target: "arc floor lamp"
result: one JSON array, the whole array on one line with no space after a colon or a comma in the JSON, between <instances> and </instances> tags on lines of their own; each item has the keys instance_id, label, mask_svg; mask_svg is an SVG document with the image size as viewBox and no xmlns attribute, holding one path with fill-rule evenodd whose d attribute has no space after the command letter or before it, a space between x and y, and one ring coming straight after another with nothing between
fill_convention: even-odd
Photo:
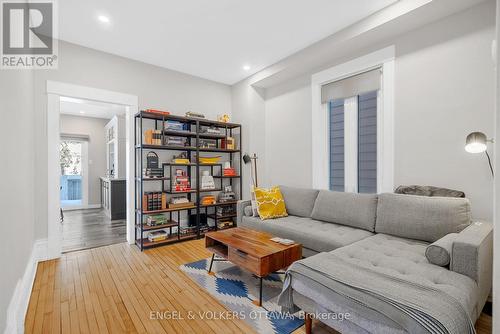
<instances>
[{"instance_id":1,"label":"arc floor lamp","mask_svg":"<svg viewBox=\"0 0 500 334\"><path fill-rule=\"evenodd\" d=\"M489 142L494 143L493 139L488 139L484 133L480 132L471 132L466 138L465 150L470 153L476 154L484 152L486 155L492 176L494 177L494 173L490 157L487 151L487 143Z\"/></svg>"}]
</instances>

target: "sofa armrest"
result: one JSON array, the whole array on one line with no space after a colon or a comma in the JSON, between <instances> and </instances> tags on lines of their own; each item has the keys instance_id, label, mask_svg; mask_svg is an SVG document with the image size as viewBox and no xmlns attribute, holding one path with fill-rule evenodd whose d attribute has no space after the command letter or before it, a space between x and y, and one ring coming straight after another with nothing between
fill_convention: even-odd
<instances>
[{"instance_id":1,"label":"sofa armrest","mask_svg":"<svg viewBox=\"0 0 500 334\"><path fill-rule=\"evenodd\" d=\"M458 234L458 235L452 246L452 257L450 265L450 270L467 276L473 279L478 284L479 290L479 294L478 307L482 308L491 290L492 284L493 248L493 224L484 222L474 222Z\"/></svg>"},{"instance_id":2,"label":"sofa armrest","mask_svg":"<svg viewBox=\"0 0 500 334\"><path fill-rule=\"evenodd\" d=\"M237 225L239 226L241 222L242 218L245 214L244 211L245 207L250 206L251 206L251 200L239 200L237 203Z\"/></svg>"}]
</instances>

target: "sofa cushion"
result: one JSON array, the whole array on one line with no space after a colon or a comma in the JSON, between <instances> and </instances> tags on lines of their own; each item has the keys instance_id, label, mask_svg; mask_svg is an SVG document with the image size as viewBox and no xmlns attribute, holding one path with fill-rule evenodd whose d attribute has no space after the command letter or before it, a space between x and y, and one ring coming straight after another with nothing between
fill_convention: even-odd
<instances>
[{"instance_id":1,"label":"sofa cushion","mask_svg":"<svg viewBox=\"0 0 500 334\"><path fill-rule=\"evenodd\" d=\"M289 215L304 217L310 217L319 191L314 189L297 188L280 185L280 189L282 194L285 201L286 209Z\"/></svg>"},{"instance_id":2,"label":"sofa cushion","mask_svg":"<svg viewBox=\"0 0 500 334\"><path fill-rule=\"evenodd\" d=\"M458 233L450 233L441 238L428 246L427 246L425 254L429 262L436 265L443 266L449 266L451 259L451 255L453 243L459 235Z\"/></svg>"},{"instance_id":3,"label":"sofa cushion","mask_svg":"<svg viewBox=\"0 0 500 334\"><path fill-rule=\"evenodd\" d=\"M477 285L471 278L432 264L427 260L425 253L428 243L421 241L401 238L384 234L377 234L347 246L332 251L349 263L367 268L394 277L418 284L423 282L430 283L436 288L455 298L463 305L467 307L467 311L473 321L477 318L476 305L479 299L479 290Z\"/></svg>"},{"instance_id":4,"label":"sofa cushion","mask_svg":"<svg viewBox=\"0 0 500 334\"><path fill-rule=\"evenodd\" d=\"M270 220L261 220L257 217L242 217L239 227L244 227L256 230L267 232L275 236L291 239L302 244L304 247L316 252L327 252L352 243L373 235L373 233L363 230L341 225L319 221L308 218L292 216Z\"/></svg>"},{"instance_id":5,"label":"sofa cushion","mask_svg":"<svg viewBox=\"0 0 500 334\"><path fill-rule=\"evenodd\" d=\"M375 224L377 205L377 195L371 194L362 194L321 190L318 195L311 216L314 219L359 228L369 231L373 233Z\"/></svg>"},{"instance_id":6,"label":"sofa cushion","mask_svg":"<svg viewBox=\"0 0 500 334\"><path fill-rule=\"evenodd\" d=\"M376 233L383 233L401 237L426 241L431 243L450 233L459 232L469 225L471 220L470 205L468 200L464 198L428 197L385 193L379 195L378 200L377 215L375 229Z\"/></svg>"}]
</instances>

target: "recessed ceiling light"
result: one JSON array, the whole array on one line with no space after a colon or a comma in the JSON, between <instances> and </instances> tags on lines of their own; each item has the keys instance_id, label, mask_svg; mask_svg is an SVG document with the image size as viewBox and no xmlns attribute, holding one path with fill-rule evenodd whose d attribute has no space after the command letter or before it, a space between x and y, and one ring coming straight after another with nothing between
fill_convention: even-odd
<instances>
[{"instance_id":1,"label":"recessed ceiling light","mask_svg":"<svg viewBox=\"0 0 500 334\"><path fill-rule=\"evenodd\" d=\"M251 67L248 65L244 65L243 68L243 70L248 71L249 71Z\"/></svg>"},{"instance_id":2,"label":"recessed ceiling light","mask_svg":"<svg viewBox=\"0 0 500 334\"><path fill-rule=\"evenodd\" d=\"M103 23L110 23L110 18L107 16L103 15L99 15L98 18L99 21Z\"/></svg>"},{"instance_id":3,"label":"recessed ceiling light","mask_svg":"<svg viewBox=\"0 0 500 334\"><path fill-rule=\"evenodd\" d=\"M80 113L81 114L85 114L85 111L81 110Z\"/></svg>"}]
</instances>

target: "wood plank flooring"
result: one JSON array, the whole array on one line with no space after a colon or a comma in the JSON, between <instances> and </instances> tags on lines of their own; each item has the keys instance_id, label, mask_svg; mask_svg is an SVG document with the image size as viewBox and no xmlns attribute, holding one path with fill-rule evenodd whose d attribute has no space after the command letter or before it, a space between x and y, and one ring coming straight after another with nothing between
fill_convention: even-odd
<instances>
[{"instance_id":1,"label":"wood plank flooring","mask_svg":"<svg viewBox=\"0 0 500 334\"><path fill-rule=\"evenodd\" d=\"M64 212L64 221L62 225L63 246L63 252L66 252L104 246L118 243L122 243L126 241L126 220L115 220L111 221L105 214L103 209L86 209L84 210L73 210Z\"/></svg>"},{"instance_id":2,"label":"wood plank flooring","mask_svg":"<svg viewBox=\"0 0 500 334\"><path fill-rule=\"evenodd\" d=\"M214 319L202 320L198 315L209 310L221 314L227 311L223 305L213 298L180 270L179 265L211 256L204 248L204 240L195 240L149 250L142 253L135 247L124 243L64 254L61 259L47 261L39 263L25 322L25 333L216 333L254 333L253 329L240 319ZM491 333L491 317L483 314L476 324L477 332L482 334ZM336 332L319 323L315 323L313 329L314 334ZM159 315L172 316L173 319L158 320ZM304 334L304 327L297 329L294 334ZM188 311L197 316L188 320ZM185 319L175 319L176 315Z\"/></svg>"}]
</instances>

